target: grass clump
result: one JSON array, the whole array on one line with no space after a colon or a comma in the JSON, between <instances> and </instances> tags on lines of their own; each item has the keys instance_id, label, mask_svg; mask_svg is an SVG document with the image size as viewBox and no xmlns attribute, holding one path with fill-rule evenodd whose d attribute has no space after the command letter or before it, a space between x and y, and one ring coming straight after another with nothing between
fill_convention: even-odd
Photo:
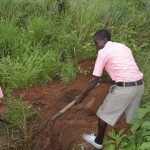
<instances>
[{"instance_id":1,"label":"grass clump","mask_svg":"<svg viewBox=\"0 0 150 150\"><path fill-rule=\"evenodd\" d=\"M7 143L3 145L4 146L0 148L10 149L14 149L18 150L22 149L26 149L30 150L31 148L31 141L33 134L33 125L36 120L37 120L37 112L36 112L31 104L27 104L25 103L20 99L10 99L8 103L8 109L5 113L5 117L7 122L5 125L3 123L3 129L5 130L4 137L6 137L7 141Z\"/></svg>"}]
</instances>

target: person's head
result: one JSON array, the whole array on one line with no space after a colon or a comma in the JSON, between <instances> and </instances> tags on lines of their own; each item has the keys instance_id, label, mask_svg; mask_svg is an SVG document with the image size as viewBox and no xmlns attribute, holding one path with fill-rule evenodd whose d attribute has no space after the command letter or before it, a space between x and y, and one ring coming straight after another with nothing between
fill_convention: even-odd
<instances>
[{"instance_id":1,"label":"person's head","mask_svg":"<svg viewBox=\"0 0 150 150\"><path fill-rule=\"evenodd\" d=\"M94 34L93 39L96 46L96 49L99 50L103 48L104 48L105 44L109 41L111 41L111 35L109 31L105 29L101 29L99 30Z\"/></svg>"}]
</instances>

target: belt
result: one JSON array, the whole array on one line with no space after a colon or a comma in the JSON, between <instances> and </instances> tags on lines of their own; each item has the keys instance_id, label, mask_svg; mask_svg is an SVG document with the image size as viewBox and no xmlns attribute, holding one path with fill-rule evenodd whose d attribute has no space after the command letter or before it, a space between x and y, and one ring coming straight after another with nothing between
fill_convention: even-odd
<instances>
[{"instance_id":1,"label":"belt","mask_svg":"<svg viewBox=\"0 0 150 150\"><path fill-rule=\"evenodd\" d=\"M116 82L116 85L119 86L124 87L135 86L142 85L144 81L142 80L144 79L139 79L141 80L130 82Z\"/></svg>"}]
</instances>

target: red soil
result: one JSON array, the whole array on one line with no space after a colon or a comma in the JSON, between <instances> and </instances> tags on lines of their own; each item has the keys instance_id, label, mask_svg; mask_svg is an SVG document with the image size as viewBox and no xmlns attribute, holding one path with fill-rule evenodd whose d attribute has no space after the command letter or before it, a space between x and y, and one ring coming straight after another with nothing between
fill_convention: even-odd
<instances>
[{"instance_id":1,"label":"red soil","mask_svg":"<svg viewBox=\"0 0 150 150\"><path fill-rule=\"evenodd\" d=\"M16 97L22 95L25 101L29 101L35 106L40 108L42 119L39 120L34 129L33 148L35 150L70 150L75 149L75 146L82 143L83 141L82 135L85 133L91 133L97 131L97 119L96 112L99 107L102 103L104 99L108 92L109 88L112 83L103 83L92 91L88 95L83 102L77 105L73 106L60 117L59 117L52 126L51 121L52 116L62 109L65 106L74 99L74 97L78 95L87 84L91 78L91 75L78 75L76 79L67 85L64 84L58 80L56 80L47 86L39 87L32 87L28 89L17 90L13 93ZM124 128L128 128L128 132L130 127L130 126L125 123L124 117L122 117L119 122L115 128L118 130ZM87 61L80 64L81 68L86 69L90 69L90 73L92 70L95 62ZM107 132L113 128L108 126L105 138L107 138ZM90 147L86 148L87 149L93 149Z\"/></svg>"}]
</instances>

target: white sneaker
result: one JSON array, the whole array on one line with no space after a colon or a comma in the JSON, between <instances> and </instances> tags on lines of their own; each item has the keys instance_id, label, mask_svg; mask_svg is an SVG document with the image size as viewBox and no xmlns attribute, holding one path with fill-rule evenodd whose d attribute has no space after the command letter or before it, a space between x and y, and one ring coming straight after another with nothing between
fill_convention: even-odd
<instances>
[{"instance_id":1,"label":"white sneaker","mask_svg":"<svg viewBox=\"0 0 150 150\"><path fill-rule=\"evenodd\" d=\"M92 145L96 148L98 149L102 149L103 145L97 144L95 141L96 136L94 134L88 135L89 134L84 134L83 137L85 140L86 141Z\"/></svg>"}]
</instances>

